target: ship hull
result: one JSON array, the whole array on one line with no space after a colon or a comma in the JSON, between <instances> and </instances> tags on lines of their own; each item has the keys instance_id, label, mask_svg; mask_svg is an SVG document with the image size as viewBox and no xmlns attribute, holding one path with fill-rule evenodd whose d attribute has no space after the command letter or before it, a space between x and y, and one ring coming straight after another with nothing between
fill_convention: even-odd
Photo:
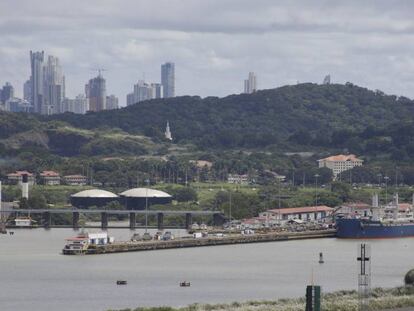
<instances>
[{"instance_id":1,"label":"ship hull","mask_svg":"<svg viewBox=\"0 0 414 311\"><path fill-rule=\"evenodd\" d=\"M414 237L414 223L409 222L399 223L392 223L384 224L378 221L365 220L359 219L339 219L336 221L337 233L337 237L340 238L361 239L388 238Z\"/></svg>"}]
</instances>

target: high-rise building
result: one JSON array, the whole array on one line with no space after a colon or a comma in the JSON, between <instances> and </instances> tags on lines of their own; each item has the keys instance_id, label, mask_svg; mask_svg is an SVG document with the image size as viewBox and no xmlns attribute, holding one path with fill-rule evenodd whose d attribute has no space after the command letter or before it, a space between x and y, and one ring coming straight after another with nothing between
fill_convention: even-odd
<instances>
[{"instance_id":1,"label":"high-rise building","mask_svg":"<svg viewBox=\"0 0 414 311\"><path fill-rule=\"evenodd\" d=\"M14 112L20 112L33 113L33 107L30 103L29 101L20 99L21 98L16 98L12 97L5 102L5 108L7 111Z\"/></svg>"},{"instance_id":2,"label":"high-rise building","mask_svg":"<svg viewBox=\"0 0 414 311\"><path fill-rule=\"evenodd\" d=\"M32 83L31 78L25 82L23 86L23 96L24 100L29 101L29 103L32 99L32 93L31 89L32 85L31 85Z\"/></svg>"},{"instance_id":3,"label":"high-rise building","mask_svg":"<svg viewBox=\"0 0 414 311\"><path fill-rule=\"evenodd\" d=\"M118 109L119 107L119 103L118 99L115 95L111 95L106 97L106 108L107 110Z\"/></svg>"},{"instance_id":4,"label":"high-rise building","mask_svg":"<svg viewBox=\"0 0 414 311\"><path fill-rule=\"evenodd\" d=\"M324 85L327 85L331 83L331 77L329 74L325 76L323 82Z\"/></svg>"},{"instance_id":5,"label":"high-rise building","mask_svg":"<svg viewBox=\"0 0 414 311\"><path fill-rule=\"evenodd\" d=\"M149 84L147 83L143 80L139 80L137 84L134 85L134 91L131 93L127 94L127 104L128 106L139 102L151 99L160 98L164 97L163 96L163 87L161 84L157 83L153 83Z\"/></svg>"},{"instance_id":6,"label":"high-rise building","mask_svg":"<svg viewBox=\"0 0 414 311\"><path fill-rule=\"evenodd\" d=\"M163 97L165 98L174 97L175 95L175 64L171 62L168 62L162 65L161 66L161 83L163 87Z\"/></svg>"},{"instance_id":7,"label":"high-rise building","mask_svg":"<svg viewBox=\"0 0 414 311\"><path fill-rule=\"evenodd\" d=\"M43 99L43 82L44 52L34 52L30 51L31 69L31 90L32 94L31 103L34 107L34 111L37 113L42 113Z\"/></svg>"},{"instance_id":8,"label":"high-rise building","mask_svg":"<svg viewBox=\"0 0 414 311\"><path fill-rule=\"evenodd\" d=\"M62 112L62 102L65 96L65 81L59 61L57 57L52 56L48 56L47 64L45 65L43 71L44 75L43 88L44 86L43 95L43 104L41 113L49 115Z\"/></svg>"},{"instance_id":9,"label":"high-rise building","mask_svg":"<svg viewBox=\"0 0 414 311\"><path fill-rule=\"evenodd\" d=\"M8 82L7 81L1 90L0 103L1 101L4 105L6 102L6 101L14 97L14 89L12 85Z\"/></svg>"},{"instance_id":10,"label":"high-rise building","mask_svg":"<svg viewBox=\"0 0 414 311\"><path fill-rule=\"evenodd\" d=\"M78 114L85 114L87 110L88 112L87 100L85 96L86 95L80 94L75 99L71 99L65 98L62 102L62 113L65 112L70 112Z\"/></svg>"},{"instance_id":11,"label":"high-rise building","mask_svg":"<svg viewBox=\"0 0 414 311\"><path fill-rule=\"evenodd\" d=\"M244 93L250 94L256 92L257 90L257 78L254 72L249 72L248 79L246 80L244 80Z\"/></svg>"},{"instance_id":12,"label":"high-rise building","mask_svg":"<svg viewBox=\"0 0 414 311\"><path fill-rule=\"evenodd\" d=\"M86 84L85 89L86 97L88 101L89 109L91 111L101 111L106 109L106 83L100 72L96 78L90 79L88 84Z\"/></svg>"}]
</instances>

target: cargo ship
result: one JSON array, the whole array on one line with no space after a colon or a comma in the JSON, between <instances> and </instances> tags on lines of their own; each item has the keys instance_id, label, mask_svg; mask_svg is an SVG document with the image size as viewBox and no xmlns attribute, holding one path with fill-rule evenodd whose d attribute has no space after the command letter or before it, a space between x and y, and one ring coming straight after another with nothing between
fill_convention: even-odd
<instances>
[{"instance_id":1,"label":"cargo ship","mask_svg":"<svg viewBox=\"0 0 414 311\"><path fill-rule=\"evenodd\" d=\"M396 194L392 203L381 207L378 204L378 197L376 194L374 197L371 211L371 215L363 217L352 215L341 217L336 219L337 237L339 238L362 239L387 238L414 237L414 218L412 212L412 207L401 210L400 205L398 202L398 194Z\"/></svg>"}]
</instances>

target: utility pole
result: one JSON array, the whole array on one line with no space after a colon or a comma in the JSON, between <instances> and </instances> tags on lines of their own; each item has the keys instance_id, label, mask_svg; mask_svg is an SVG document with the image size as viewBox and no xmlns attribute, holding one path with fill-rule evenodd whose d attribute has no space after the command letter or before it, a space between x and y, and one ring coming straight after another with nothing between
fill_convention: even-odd
<instances>
[{"instance_id":1,"label":"utility pole","mask_svg":"<svg viewBox=\"0 0 414 311\"><path fill-rule=\"evenodd\" d=\"M387 195L388 187L387 189L389 177L387 176L384 177L385 183L385 191L386 189L385 197L385 201L386 201L385 203L387 206L388 202L388 193Z\"/></svg>"}]
</instances>

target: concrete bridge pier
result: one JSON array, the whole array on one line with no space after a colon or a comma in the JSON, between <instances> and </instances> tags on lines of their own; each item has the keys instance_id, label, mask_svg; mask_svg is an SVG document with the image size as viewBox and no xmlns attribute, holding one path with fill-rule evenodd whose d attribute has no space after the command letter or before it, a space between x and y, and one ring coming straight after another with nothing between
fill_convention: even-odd
<instances>
[{"instance_id":1,"label":"concrete bridge pier","mask_svg":"<svg viewBox=\"0 0 414 311\"><path fill-rule=\"evenodd\" d=\"M49 212L44 212L43 215L43 224L44 228L50 228L51 224L51 213Z\"/></svg>"},{"instance_id":2,"label":"concrete bridge pier","mask_svg":"<svg viewBox=\"0 0 414 311\"><path fill-rule=\"evenodd\" d=\"M136 214L132 212L130 213L129 214L129 227L132 231L133 230L136 228Z\"/></svg>"},{"instance_id":3,"label":"concrete bridge pier","mask_svg":"<svg viewBox=\"0 0 414 311\"><path fill-rule=\"evenodd\" d=\"M160 231L164 229L163 221L164 219L164 214L162 213L157 213L157 226L159 231L160 229Z\"/></svg>"},{"instance_id":4,"label":"concrete bridge pier","mask_svg":"<svg viewBox=\"0 0 414 311\"><path fill-rule=\"evenodd\" d=\"M185 229L186 228L188 230L190 230L192 226L192 214L190 213L186 213Z\"/></svg>"},{"instance_id":5,"label":"concrete bridge pier","mask_svg":"<svg viewBox=\"0 0 414 311\"><path fill-rule=\"evenodd\" d=\"M74 230L78 230L79 228L79 220L80 216L79 212L73 212L72 215L72 226Z\"/></svg>"},{"instance_id":6,"label":"concrete bridge pier","mask_svg":"<svg viewBox=\"0 0 414 311\"><path fill-rule=\"evenodd\" d=\"M102 230L106 230L108 227L108 214L105 212L101 212L101 228Z\"/></svg>"}]
</instances>

